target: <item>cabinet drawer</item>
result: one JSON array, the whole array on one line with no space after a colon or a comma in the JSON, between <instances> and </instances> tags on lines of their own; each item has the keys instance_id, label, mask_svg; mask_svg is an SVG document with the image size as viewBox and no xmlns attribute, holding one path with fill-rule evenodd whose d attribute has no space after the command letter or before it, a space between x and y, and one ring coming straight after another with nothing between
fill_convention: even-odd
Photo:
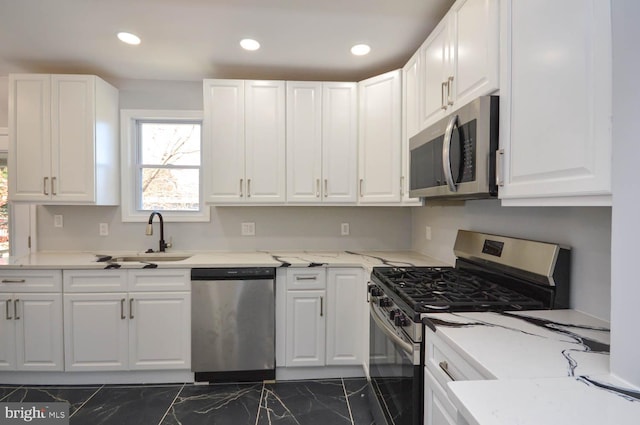
<instances>
[{"instance_id":1,"label":"cabinet drawer","mask_svg":"<svg viewBox=\"0 0 640 425\"><path fill-rule=\"evenodd\" d=\"M445 389L447 383L453 381L476 380L482 380L486 379L483 375L474 368L448 345L448 344L438 337L436 333L430 331L425 334L426 341L425 362L427 368L433 375L441 386Z\"/></svg>"},{"instance_id":2,"label":"cabinet drawer","mask_svg":"<svg viewBox=\"0 0 640 425\"><path fill-rule=\"evenodd\" d=\"M190 269L141 269L139 270L128 270L128 291L190 291Z\"/></svg>"},{"instance_id":3,"label":"cabinet drawer","mask_svg":"<svg viewBox=\"0 0 640 425\"><path fill-rule=\"evenodd\" d=\"M62 274L61 270L5 270L0 273L0 292L60 292L62 289Z\"/></svg>"},{"instance_id":4,"label":"cabinet drawer","mask_svg":"<svg viewBox=\"0 0 640 425\"><path fill-rule=\"evenodd\" d=\"M65 270L63 274L63 285L65 293L72 293L121 292L127 290L127 278L126 271L109 269L110 270Z\"/></svg>"},{"instance_id":5,"label":"cabinet drawer","mask_svg":"<svg viewBox=\"0 0 640 425\"><path fill-rule=\"evenodd\" d=\"M287 269L287 290L306 289L326 289L326 270L323 268L305 268L301 269Z\"/></svg>"}]
</instances>

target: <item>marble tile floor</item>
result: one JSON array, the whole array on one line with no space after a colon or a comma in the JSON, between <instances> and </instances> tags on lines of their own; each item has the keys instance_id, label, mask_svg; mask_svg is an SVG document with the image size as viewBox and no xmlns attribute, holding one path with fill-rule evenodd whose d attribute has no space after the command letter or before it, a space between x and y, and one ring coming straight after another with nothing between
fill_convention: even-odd
<instances>
[{"instance_id":1,"label":"marble tile floor","mask_svg":"<svg viewBox=\"0 0 640 425\"><path fill-rule=\"evenodd\" d=\"M116 385L92 386L6 386L0 384L0 402L46 402L65 401L70 404L70 425L77 425L281 425L374 425L368 406L365 379L333 379L325 380L285 381L267 384L259 383L220 384L206 385L181 384L120 386Z\"/></svg>"}]
</instances>

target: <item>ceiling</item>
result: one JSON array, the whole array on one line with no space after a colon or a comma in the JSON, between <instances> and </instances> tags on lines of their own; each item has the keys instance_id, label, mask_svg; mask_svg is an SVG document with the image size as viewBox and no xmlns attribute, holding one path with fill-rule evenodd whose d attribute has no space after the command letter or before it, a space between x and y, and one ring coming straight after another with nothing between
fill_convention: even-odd
<instances>
[{"instance_id":1,"label":"ceiling","mask_svg":"<svg viewBox=\"0 0 640 425\"><path fill-rule=\"evenodd\" d=\"M356 81L402 66L423 41L452 4L454 0L0 0L0 75L16 72L68 73L87 73L99 75L110 81L124 79L196 81L206 78L343 80ZM118 31L128 31L140 36L143 42L138 46L125 45L116 39ZM263 47L255 52L243 51L238 44L241 38L256 38ZM357 57L350 54L351 45L361 43L371 44L372 50L368 56Z\"/></svg>"}]
</instances>

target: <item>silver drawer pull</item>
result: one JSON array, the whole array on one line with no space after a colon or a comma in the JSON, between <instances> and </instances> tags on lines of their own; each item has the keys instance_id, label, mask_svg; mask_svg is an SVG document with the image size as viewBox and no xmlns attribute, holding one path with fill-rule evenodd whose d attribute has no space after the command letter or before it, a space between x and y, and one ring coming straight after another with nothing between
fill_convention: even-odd
<instances>
[{"instance_id":1,"label":"silver drawer pull","mask_svg":"<svg viewBox=\"0 0 640 425\"><path fill-rule=\"evenodd\" d=\"M448 363L445 361L441 361L439 364L439 366L446 375L453 381L457 380L451 375L451 374L448 369Z\"/></svg>"},{"instance_id":2,"label":"silver drawer pull","mask_svg":"<svg viewBox=\"0 0 640 425\"><path fill-rule=\"evenodd\" d=\"M134 297L129 300L129 317L130 319L134 319L133 308Z\"/></svg>"},{"instance_id":3,"label":"silver drawer pull","mask_svg":"<svg viewBox=\"0 0 640 425\"><path fill-rule=\"evenodd\" d=\"M15 300L14 301L14 319L19 321L20 317L18 314L18 304L20 301L21 300L17 299Z\"/></svg>"},{"instance_id":4,"label":"silver drawer pull","mask_svg":"<svg viewBox=\"0 0 640 425\"><path fill-rule=\"evenodd\" d=\"M124 310L125 298L122 298L120 304L121 302L121 320L125 320L126 318L126 314L125 316Z\"/></svg>"},{"instance_id":5,"label":"silver drawer pull","mask_svg":"<svg viewBox=\"0 0 640 425\"><path fill-rule=\"evenodd\" d=\"M296 276L296 280L300 281L309 280L317 280L317 276Z\"/></svg>"},{"instance_id":6,"label":"silver drawer pull","mask_svg":"<svg viewBox=\"0 0 640 425\"><path fill-rule=\"evenodd\" d=\"M24 283L27 281L24 279L2 279L1 283Z\"/></svg>"},{"instance_id":7,"label":"silver drawer pull","mask_svg":"<svg viewBox=\"0 0 640 425\"><path fill-rule=\"evenodd\" d=\"M10 315L11 301L12 303L11 299L7 299L9 300L6 300L6 320L12 320L12 316Z\"/></svg>"}]
</instances>

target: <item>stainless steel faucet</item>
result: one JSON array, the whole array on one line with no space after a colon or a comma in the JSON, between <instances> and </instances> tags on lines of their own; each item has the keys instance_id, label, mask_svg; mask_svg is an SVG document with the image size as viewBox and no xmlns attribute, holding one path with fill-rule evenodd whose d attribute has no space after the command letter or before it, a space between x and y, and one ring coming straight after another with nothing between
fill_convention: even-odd
<instances>
[{"instance_id":1,"label":"stainless steel faucet","mask_svg":"<svg viewBox=\"0 0 640 425\"><path fill-rule=\"evenodd\" d=\"M150 215L147 226L146 231L147 236L153 235L153 226L152 224L154 216L158 215L160 222L160 229L159 252L165 252L165 249L171 247L171 244L167 244L164 239L164 224L162 214L154 210Z\"/></svg>"}]
</instances>

